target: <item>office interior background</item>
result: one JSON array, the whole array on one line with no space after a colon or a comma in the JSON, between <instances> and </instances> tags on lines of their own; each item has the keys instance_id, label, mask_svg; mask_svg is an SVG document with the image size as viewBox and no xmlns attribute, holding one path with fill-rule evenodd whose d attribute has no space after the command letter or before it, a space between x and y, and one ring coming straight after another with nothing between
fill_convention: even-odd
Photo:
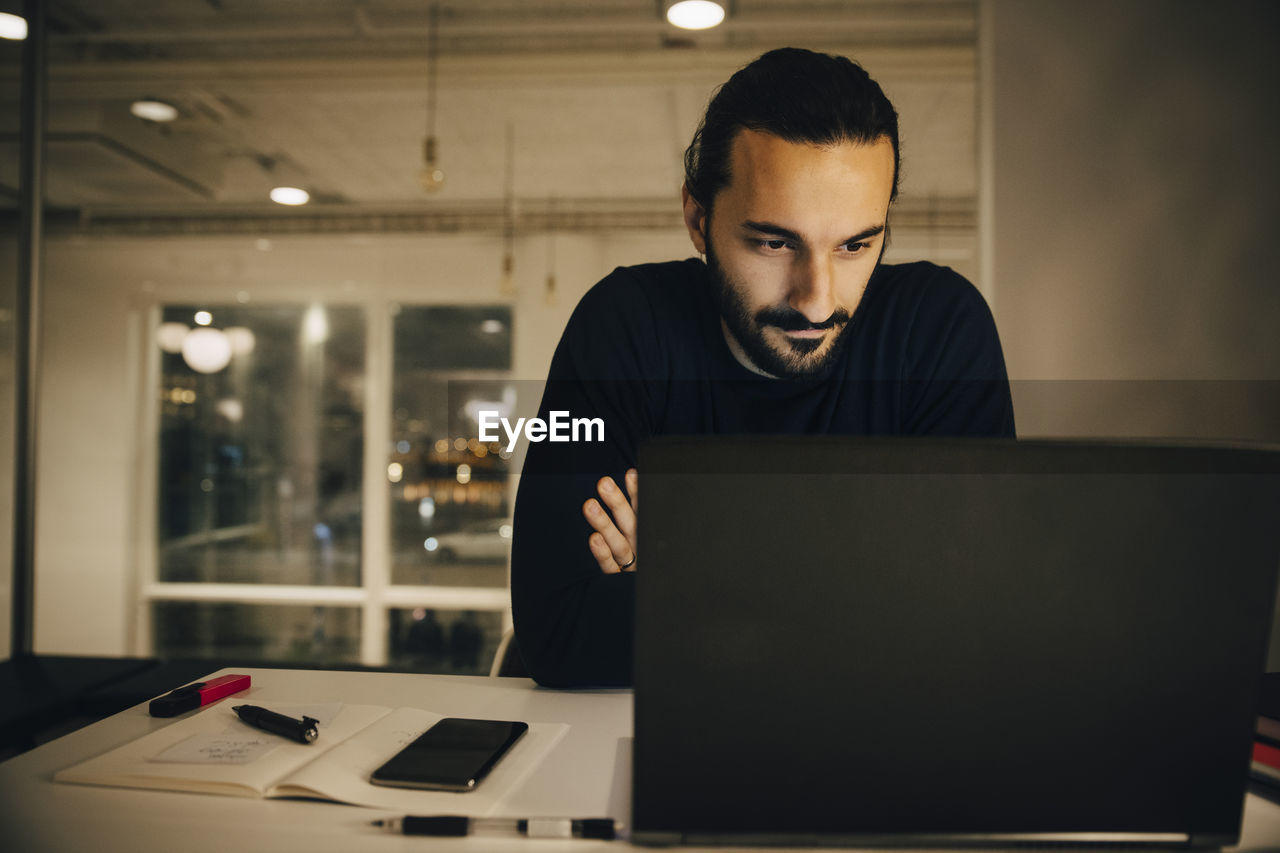
<instances>
[{"instance_id":1,"label":"office interior background","mask_svg":"<svg viewBox=\"0 0 1280 853\"><path fill-rule=\"evenodd\" d=\"M1000 326L1022 436L1105 436L1280 441L1279 122L1274 106L1280 9L1274 2L1126 0L729 0L727 20L709 31L676 30L652 0L49 0L46 189L35 443L34 651L47 654L182 657L481 673L509 622L506 551L520 456L476 439L476 406L487 401L509 412L535 404L557 338L579 295L616 265L691 256L680 215L681 157L713 88L761 51L790 44L852 56L881 83L901 114L904 170L886 261L929 260L961 270L984 292ZM0 489L12 496L18 277L20 42L0 42ZM0 520L0 656L10 656L12 516ZM290 207L268 199L274 186L307 189L309 203ZM174 107L172 116L130 112L143 99ZM1273 639L1268 669L1280 669L1280 643Z\"/></svg>"}]
</instances>

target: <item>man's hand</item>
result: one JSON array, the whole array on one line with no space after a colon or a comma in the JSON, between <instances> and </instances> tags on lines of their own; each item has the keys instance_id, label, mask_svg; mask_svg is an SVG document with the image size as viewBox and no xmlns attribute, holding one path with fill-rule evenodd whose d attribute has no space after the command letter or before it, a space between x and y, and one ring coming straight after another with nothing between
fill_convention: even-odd
<instances>
[{"instance_id":1,"label":"man's hand","mask_svg":"<svg viewBox=\"0 0 1280 853\"><path fill-rule=\"evenodd\" d=\"M638 474L634 467L625 472L626 495L609 476L603 477L597 484L599 499L588 499L583 506L583 514L594 530L588 539L588 547L604 573L632 572L636 570L636 524L638 508Z\"/></svg>"}]
</instances>

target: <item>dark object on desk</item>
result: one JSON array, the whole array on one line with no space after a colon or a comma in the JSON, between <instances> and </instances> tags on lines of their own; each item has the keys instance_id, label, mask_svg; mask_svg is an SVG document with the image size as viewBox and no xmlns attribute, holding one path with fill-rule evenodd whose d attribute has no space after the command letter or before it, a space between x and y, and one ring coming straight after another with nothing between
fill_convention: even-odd
<instances>
[{"instance_id":1,"label":"dark object on desk","mask_svg":"<svg viewBox=\"0 0 1280 853\"><path fill-rule=\"evenodd\" d=\"M515 743L529 729L525 722L446 718L441 720L373 772L370 781L374 784L394 787L461 792L473 790Z\"/></svg>"},{"instance_id":2,"label":"dark object on desk","mask_svg":"<svg viewBox=\"0 0 1280 853\"><path fill-rule=\"evenodd\" d=\"M255 705L240 705L233 708L241 720L254 727L305 744L314 743L318 738L317 719L305 716L297 719Z\"/></svg>"},{"instance_id":3,"label":"dark object on desk","mask_svg":"<svg viewBox=\"0 0 1280 853\"><path fill-rule=\"evenodd\" d=\"M251 684L251 677L246 674L229 674L204 682L199 682L183 686L153 700L149 704L149 715L156 717L172 717L203 706L249 688Z\"/></svg>"},{"instance_id":4,"label":"dark object on desk","mask_svg":"<svg viewBox=\"0 0 1280 853\"><path fill-rule=\"evenodd\" d=\"M92 721L101 716L83 708L86 697L114 683L130 679L154 667L156 662L148 659L19 655L0 663L0 760ZM128 705L110 707L106 713L115 713ZM142 701L159 691L154 691L137 700Z\"/></svg>"},{"instance_id":5,"label":"dark object on desk","mask_svg":"<svg viewBox=\"0 0 1280 853\"><path fill-rule=\"evenodd\" d=\"M1238 839L1280 557L1280 454L1255 450L1115 443L720 436L650 443L640 453L644 505L637 549L651 569L637 574L632 838L643 843L794 843L869 846L1047 842L1157 843L1169 846L1230 846Z\"/></svg>"},{"instance_id":6,"label":"dark object on desk","mask_svg":"<svg viewBox=\"0 0 1280 853\"><path fill-rule=\"evenodd\" d=\"M124 658L21 655L0 663L0 761L137 704L143 703L175 686L190 682L217 668L222 663L165 661L147 658Z\"/></svg>"},{"instance_id":7,"label":"dark object on desk","mask_svg":"<svg viewBox=\"0 0 1280 853\"><path fill-rule=\"evenodd\" d=\"M440 837L462 837L474 834L517 835L534 838L572 838L614 840L617 834L615 821L609 818L572 819L568 818L536 818L526 819L504 818L472 818L464 816L408 816L374 821L372 825L403 834Z\"/></svg>"}]
</instances>

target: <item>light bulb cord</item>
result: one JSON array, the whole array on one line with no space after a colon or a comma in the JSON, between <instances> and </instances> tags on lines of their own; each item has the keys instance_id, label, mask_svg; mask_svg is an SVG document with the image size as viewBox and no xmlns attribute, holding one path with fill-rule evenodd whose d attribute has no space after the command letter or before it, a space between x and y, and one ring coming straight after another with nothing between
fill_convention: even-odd
<instances>
[{"instance_id":1,"label":"light bulb cord","mask_svg":"<svg viewBox=\"0 0 1280 853\"><path fill-rule=\"evenodd\" d=\"M427 133L430 149L435 149L429 142L435 138L435 122L437 107L437 89L439 10L439 4L433 3L430 9L429 24L427 67L428 84L427 97ZM429 151L428 162L434 162L434 150Z\"/></svg>"}]
</instances>

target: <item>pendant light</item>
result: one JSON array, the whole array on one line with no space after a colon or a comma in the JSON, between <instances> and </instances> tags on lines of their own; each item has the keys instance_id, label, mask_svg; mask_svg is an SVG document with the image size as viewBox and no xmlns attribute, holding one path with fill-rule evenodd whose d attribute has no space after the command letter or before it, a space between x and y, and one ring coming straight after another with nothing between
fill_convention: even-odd
<instances>
[{"instance_id":1,"label":"pendant light","mask_svg":"<svg viewBox=\"0 0 1280 853\"><path fill-rule=\"evenodd\" d=\"M423 149L423 164L417 174L418 183L422 190L429 194L440 191L444 185L445 174L438 161L437 140L435 134L435 123L437 107L437 77L439 13L439 4L433 4L430 10L427 64L427 126Z\"/></svg>"},{"instance_id":2,"label":"pendant light","mask_svg":"<svg viewBox=\"0 0 1280 853\"><path fill-rule=\"evenodd\" d=\"M500 293L504 296L514 296L516 292L514 273L514 241L516 206L514 194L514 124L508 120L506 127L504 198L503 237L503 258L499 286Z\"/></svg>"}]
</instances>

